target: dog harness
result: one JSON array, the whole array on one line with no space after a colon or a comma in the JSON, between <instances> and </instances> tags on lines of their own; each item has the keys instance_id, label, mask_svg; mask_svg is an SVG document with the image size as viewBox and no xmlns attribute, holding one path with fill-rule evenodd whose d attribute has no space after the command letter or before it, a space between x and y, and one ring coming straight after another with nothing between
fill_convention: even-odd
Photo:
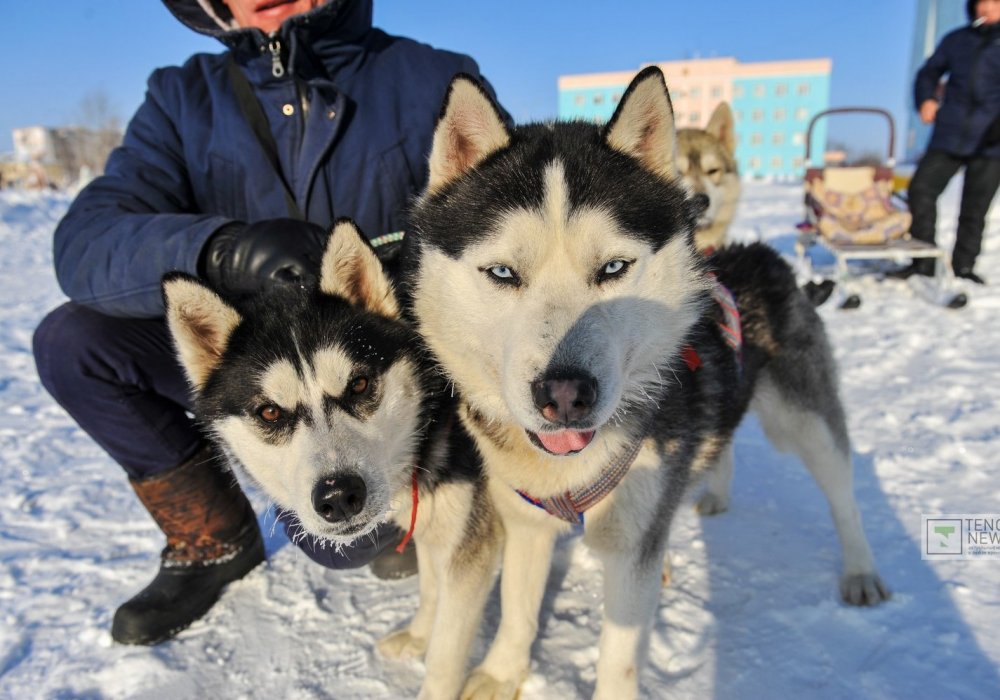
<instances>
[{"instance_id":1,"label":"dog harness","mask_svg":"<svg viewBox=\"0 0 1000 700\"><path fill-rule=\"evenodd\" d=\"M610 493L624 477L639 452L641 441L637 441L626 453L604 471L595 483L548 498L536 498L522 490L514 489L525 501L572 525L584 525L584 512L592 507ZM713 283L711 295L721 311L722 317L718 323L723 340L737 354L738 366L742 367L742 329L740 313L732 292L718 281L714 273L707 273ZM703 362L692 345L686 345L680 355L690 371L695 372Z\"/></svg>"},{"instance_id":2,"label":"dog harness","mask_svg":"<svg viewBox=\"0 0 1000 700\"><path fill-rule=\"evenodd\" d=\"M710 294L720 309L722 316L717 325L720 330L723 340L736 354L739 368L742 368L742 346L743 342L741 316L734 296L731 291L720 282L714 273L707 273L713 284ZM686 345L682 351L682 359L691 371L696 371L703 362L692 345Z\"/></svg>"}]
</instances>

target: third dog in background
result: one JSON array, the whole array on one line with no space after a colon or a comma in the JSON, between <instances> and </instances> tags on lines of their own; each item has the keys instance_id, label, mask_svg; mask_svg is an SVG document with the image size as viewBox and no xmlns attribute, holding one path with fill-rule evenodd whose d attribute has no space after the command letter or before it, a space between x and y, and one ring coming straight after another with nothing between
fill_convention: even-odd
<instances>
[{"instance_id":1,"label":"third dog in background","mask_svg":"<svg viewBox=\"0 0 1000 700\"><path fill-rule=\"evenodd\" d=\"M695 244L697 249L704 252L710 252L725 245L727 230L734 216L740 193L740 184L735 157L735 136L733 115L727 103L723 102L716 107L705 129L685 128L677 131L677 167L691 193L705 195L708 199L708 206L698 220L695 235Z\"/></svg>"}]
</instances>

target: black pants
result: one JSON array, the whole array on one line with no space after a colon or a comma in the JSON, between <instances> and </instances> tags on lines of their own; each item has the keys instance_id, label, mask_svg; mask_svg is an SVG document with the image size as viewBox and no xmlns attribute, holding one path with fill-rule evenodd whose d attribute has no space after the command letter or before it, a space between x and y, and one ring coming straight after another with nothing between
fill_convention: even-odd
<instances>
[{"instance_id":1,"label":"black pants","mask_svg":"<svg viewBox=\"0 0 1000 700\"><path fill-rule=\"evenodd\" d=\"M962 166L966 169L955 245L952 254L952 267L956 270L972 270L981 247L986 215L1000 183L1000 160L980 157L960 157L938 150L929 150L921 160L909 186L909 208L913 218L911 233L914 238L930 243L935 243L937 216L937 200L951 179Z\"/></svg>"},{"instance_id":2,"label":"black pants","mask_svg":"<svg viewBox=\"0 0 1000 700\"><path fill-rule=\"evenodd\" d=\"M183 371L176 358L164 319L130 319L108 316L71 302L52 310L35 331L33 345L37 370L43 386L70 415L131 477L139 478L163 472L182 463L195 453L205 440L188 414L192 404L192 397Z\"/></svg>"}]
</instances>

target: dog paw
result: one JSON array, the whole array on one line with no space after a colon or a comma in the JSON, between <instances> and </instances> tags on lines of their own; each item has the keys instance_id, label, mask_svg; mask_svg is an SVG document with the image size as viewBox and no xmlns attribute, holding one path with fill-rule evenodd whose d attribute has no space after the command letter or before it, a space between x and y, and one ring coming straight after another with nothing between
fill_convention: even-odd
<instances>
[{"instance_id":1,"label":"dog paw","mask_svg":"<svg viewBox=\"0 0 1000 700\"><path fill-rule=\"evenodd\" d=\"M512 680L503 681L495 678L486 672L477 670L472 673L466 683L460 696L461 700L514 700L518 695L520 683Z\"/></svg>"},{"instance_id":2,"label":"dog paw","mask_svg":"<svg viewBox=\"0 0 1000 700\"><path fill-rule=\"evenodd\" d=\"M841 579L840 588L842 598L845 603L856 606L872 606L877 605L891 598L891 592L876 573L860 574L846 575Z\"/></svg>"},{"instance_id":3,"label":"dog paw","mask_svg":"<svg viewBox=\"0 0 1000 700\"><path fill-rule=\"evenodd\" d=\"M414 637L408 630L404 629L390 634L379 641L377 646L380 653L387 658L401 660L421 658L426 651L427 643L425 639Z\"/></svg>"},{"instance_id":4,"label":"dog paw","mask_svg":"<svg viewBox=\"0 0 1000 700\"><path fill-rule=\"evenodd\" d=\"M696 509L699 514L705 516L710 516L719 514L726 511L729 506L728 498L719 496L710 492L705 492L700 498L696 505Z\"/></svg>"}]
</instances>

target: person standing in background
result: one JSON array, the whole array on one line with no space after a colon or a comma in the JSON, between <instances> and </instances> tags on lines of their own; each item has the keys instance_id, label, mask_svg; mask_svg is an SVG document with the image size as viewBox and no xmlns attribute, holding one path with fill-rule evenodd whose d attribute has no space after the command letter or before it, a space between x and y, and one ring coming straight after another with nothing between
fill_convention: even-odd
<instances>
[{"instance_id":1,"label":"person standing in background","mask_svg":"<svg viewBox=\"0 0 1000 700\"><path fill-rule=\"evenodd\" d=\"M912 217L911 235L919 240L935 244L937 220L937 200L953 176L964 166L965 173L956 238L951 260L955 276L980 284L986 281L973 270L981 248L986 216L1000 184L1000 0L969 0L966 8L971 23L946 35L916 75L914 89L915 102L922 122L935 125L929 145L914 174L908 189L909 206ZM932 258L913 259L910 265L894 272L889 276L905 279L915 274L933 277L935 270ZM948 79L941 98L939 83L946 74Z\"/></svg>"}]
</instances>

